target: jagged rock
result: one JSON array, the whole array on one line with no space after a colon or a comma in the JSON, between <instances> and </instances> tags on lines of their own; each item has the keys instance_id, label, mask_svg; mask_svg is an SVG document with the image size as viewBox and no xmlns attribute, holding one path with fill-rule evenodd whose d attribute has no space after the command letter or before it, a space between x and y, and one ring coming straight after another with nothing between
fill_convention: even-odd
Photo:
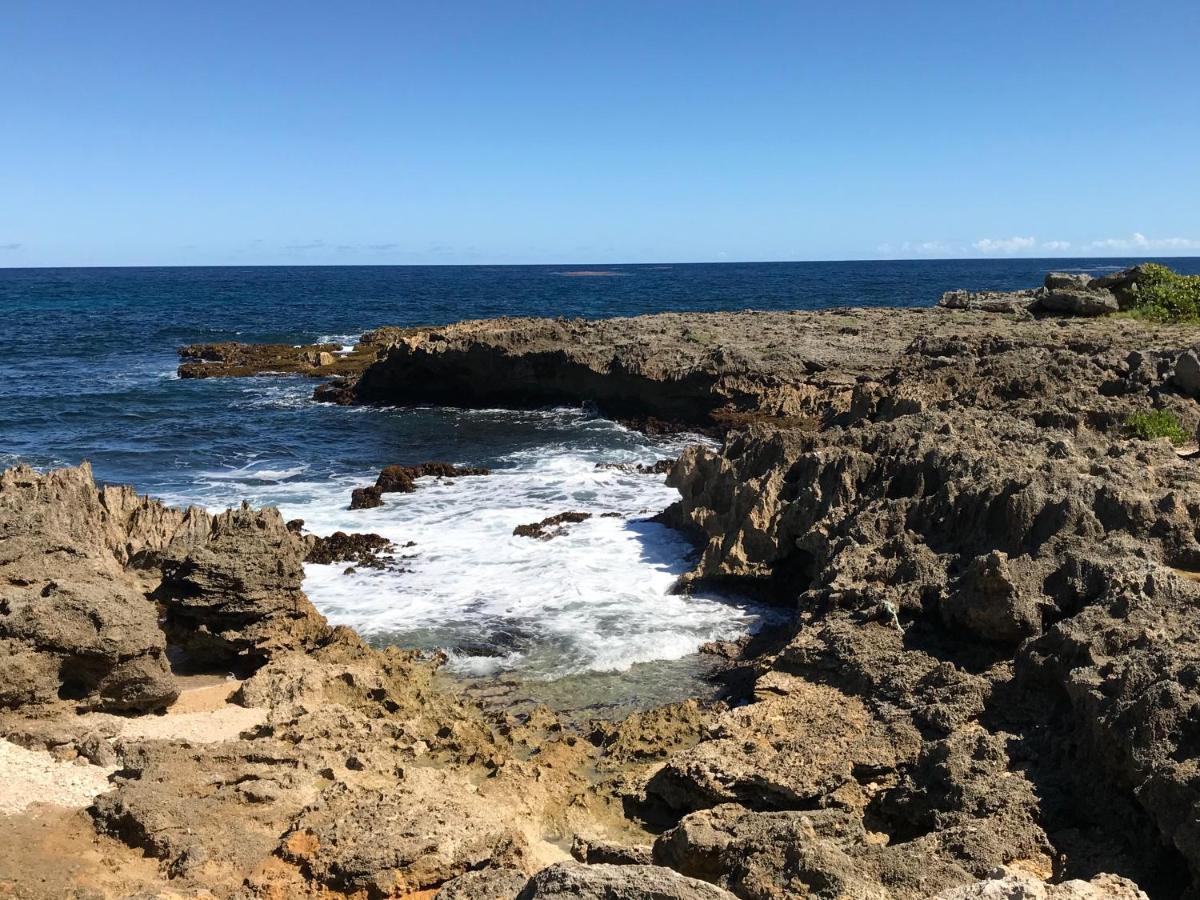
<instances>
[{"instance_id":1,"label":"jagged rock","mask_svg":"<svg viewBox=\"0 0 1200 900\"><path fill-rule=\"evenodd\" d=\"M660 459L650 463L597 463L595 467L598 470L614 470L628 472L636 472L640 474L666 474L675 463L676 459Z\"/></svg>"},{"instance_id":2,"label":"jagged rock","mask_svg":"<svg viewBox=\"0 0 1200 900\"><path fill-rule=\"evenodd\" d=\"M693 748L674 755L647 786L648 793L677 811L688 811L731 801L757 809L783 809L812 806L824 797L838 796L840 804L861 808L868 800L857 777L864 771L877 778L894 771L901 757L915 755L921 741L915 731L890 733L870 716L861 702L834 689L796 679L775 681L777 693L720 715L706 739Z\"/></svg>"},{"instance_id":3,"label":"jagged rock","mask_svg":"<svg viewBox=\"0 0 1200 900\"><path fill-rule=\"evenodd\" d=\"M331 403L337 405L351 405L354 401L353 386L356 379L338 378L327 383L319 385L315 388L312 397L315 402Z\"/></svg>"},{"instance_id":4,"label":"jagged rock","mask_svg":"<svg viewBox=\"0 0 1200 900\"><path fill-rule=\"evenodd\" d=\"M858 900L927 900L935 891L969 881L971 876L961 867L945 859L931 839L920 839L888 846L876 835L868 835L857 816L840 809L796 811L754 812L737 805L725 805L690 814L660 837L654 847L655 861L690 876L719 884L744 900L785 900L792 897L852 897Z\"/></svg>"},{"instance_id":5,"label":"jagged rock","mask_svg":"<svg viewBox=\"0 0 1200 900\"><path fill-rule=\"evenodd\" d=\"M482 476L490 474L490 470L482 467L462 467L440 462L427 462L414 466L390 465L381 470L376 485L382 493L395 492L410 493L416 490L415 480L422 477L435 477L452 478L468 476Z\"/></svg>"},{"instance_id":6,"label":"jagged rock","mask_svg":"<svg viewBox=\"0 0 1200 900\"><path fill-rule=\"evenodd\" d=\"M368 567L381 568L386 562L380 557L395 547L390 540L374 533L347 533L339 531L326 537L310 536L305 539L305 562L319 564L329 564L337 562L354 562Z\"/></svg>"},{"instance_id":7,"label":"jagged rock","mask_svg":"<svg viewBox=\"0 0 1200 900\"><path fill-rule=\"evenodd\" d=\"M957 589L942 600L939 607L943 618L949 625L963 628L982 639L1015 643L1040 632L1045 604L1037 595L1019 588L1020 579L1014 576L1007 554L997 549L976 558L969 563Z\"/></svg>"},{"instance_id":8,"label":"jagged rock","mask_svg":"<svg viewBox=\"0 0 1200 900\"><path fill-rule=\"evenodd\" d=\"M345 353L339 344L327 343L304 345L274 344L252 344L232 341L188 345L177 350L182 360L177 373L183 378L231 377L297 374L320 376L354 377L373 361L383 349L408 330L400 328L380 328L362 335L354 347Z\"/></svg>"},{"instance_id":9,"label":"jagged rock","mask_svg":"<svg viewBox=\"0 0 1200 900\"><path fill-rule=\"evenodd\" d=\"M204 542L195 546L169 547L163 562L163 579L154 596L165 606L164 628L174 642L185 648L194 661L217 665L258 665L280 650L313 647L329 637L330 629L302 592L304 545L299 536L288 530L277 509L254 510L245 504L212 517Z\"/></svg>"},{"instance_id":10,"label":"jagged rock","mask_svg":"<svg viewBox=\"0 0 1200 900\"><path fill-rule=\"evenodd\" d=\"M124 563L142 551L159 549L183 524L184 514L167 511L127 490L96 488L88 465L41 474L19 466L0 474L0 579L5 583L0 607L0 705L15 706L42 703L61 697L83 706L111 710L161 709L178 694L165 657L166 643L158 624L156 607L145 596L139 576L126 571Z\"/></svg>"},{"instance_id":11,"label":"jagged rock","mask_svg":"<svg viewBox=\"0 0 1200 900\"><path fill-rule=\"evenodd\" d=\"M533 877L519 893L516 900L611 900L733 900L734 895L713 885L683 876L669 869L655 866L625 865L586 865L578 863L560 863L543 870Z\"/></svg>"}]
</instances>

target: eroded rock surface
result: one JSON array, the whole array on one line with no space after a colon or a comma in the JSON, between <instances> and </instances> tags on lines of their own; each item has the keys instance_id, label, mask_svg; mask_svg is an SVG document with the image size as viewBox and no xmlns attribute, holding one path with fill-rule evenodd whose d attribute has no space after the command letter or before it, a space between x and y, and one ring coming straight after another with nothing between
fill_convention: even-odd
<instances>
[{"instance_id":1,"label":"eroded rock surface","mask_svg":"<svg viewBox=\"0 0 1200 900\"><path fill-rule=\"evenodd\" d=\"M158 613L136 576L126 572L125 563L137 555L160 551L177 531L185 530L185 515L120 489L96 489L88 466L42 474L21 466L0 474L0 706L19 707L67 699L86 707L114 710L159 709L174 700L177 690L166 660L166 641L157 623Z\"/></svg>"},{"instance_id":2,"label":"eroded rock surface","mask_svg":"<svg viewBox=\"0 0 1200 900\"><path fill-rule=\"evenodd\" d=\"M38 700L61 691L66 650L11 617L41 601L53 566L90 590L63 608L86 610L102 595L151 614L119 630L134 638L133 659L155 660L169 640L218 665L246 668L235 701L257 711L250 726L219 741L139 740L100 743L76 729L74 706L35 727L4 725L5 733L88 752L118 770L90 813L99 832L156 860L165 891L226 897L523 897L959 900L993 897L1188 900L1200 895L1200 477L1194 460L1164 441L1130 440L1124 423L1133 412L1164 410L1194 433L1200 414L1189 374L1200 345L1194 330L1046 311L1048 293L1109 293L1123 307L1135 282L1052 274L1036 295L1004 302L967 297L958 308L648 317L594 323L515 319L404 331L351 392L358 401L515 405L582 401L639 421L729 430L721 447L693 447L669 471L681 498L662 518L697 537L700 559L681 587L712 581L752 589L796 612L791 625L726 647L747 689L728 703L680 703L578 728L543 709L480 708L437 674L439 659L393 648L380 652L317 616L300 589L306 542L272 510L172 511L128 493L77 486L78 475L9 473L0 485L0 629L9 695ZM87 688L85 706L105 696L99 681ZM163 604L163 638L148 594Z\"/></svg>"}]
</instances>

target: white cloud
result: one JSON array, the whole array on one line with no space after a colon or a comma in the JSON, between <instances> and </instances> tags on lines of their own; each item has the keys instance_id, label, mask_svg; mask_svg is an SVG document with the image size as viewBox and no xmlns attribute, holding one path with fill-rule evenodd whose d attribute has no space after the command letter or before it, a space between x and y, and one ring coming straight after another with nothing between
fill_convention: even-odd
<instances>
[{"instance_id":1,"label":"white cloud","mask_svg":"<svg viewBox=\"0 0 1200 900\"><path fill-rule=\"evenodd\" d=\"M953 256L959 252L959 248L951 243L939 240L925 240L921 241L904 241L898 244L887 242L877 245L877 251L887 257L896 256L908 257L921 256Z\"/></svg>"},{"instance_id":2,"label":"white cloud","mask_svg":"<svg viewBox=\"0 0 1200 900\"><path fill-rule=\"evenodd\" d=\"M1149 238L1141 233L1135 232L1126 238L1111 238L1093 241L1086 245L1086 249L1094 250L1129 251L1200 250L1200 239L1195 239L1178 237L1158 238Z\"/></svg>"},{"instance_id":3,"label":"white cloud","mask_svg":"<svg viewBox=\"0 0 1200 900\"><path fill-rule=\"evenodd\" d=\"M1023 251L1032 249L1038 244L1034 237L1025 237L1015 236L1008 238L984 238L976 241L971 245L978 251L985 254L1013 254Z\"/></svg>"},{"instance_id":4,"label":"white cloud","mask_svg":"<svg viewBox=\"0 0 1200 900\"><path fill-rule=\"evenodd\" d=\"M1045 251L1056 252L1069 250L1071 246L1071 242L1058 240L1053 240L1040 243L1040 248Z\"/></svg>"}]
</instances>

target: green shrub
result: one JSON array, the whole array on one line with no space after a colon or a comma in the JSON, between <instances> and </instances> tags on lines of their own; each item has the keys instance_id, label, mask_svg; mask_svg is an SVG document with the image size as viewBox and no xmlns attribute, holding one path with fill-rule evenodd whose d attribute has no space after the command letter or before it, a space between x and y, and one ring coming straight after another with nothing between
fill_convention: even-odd
<instances>
[{"instance_id":1,"label":"green shrub","mask_svg":"<svg viewBox=\"0 0 1200 900\"><path fill-rule=\"evenodd\" d=\"M1191 436L1186 432L1175 414L1165 410L1154 410L1132 414L1126 418L1124 424L1125 432L1131 437L1147 440L1153 440L1166 437L1176 446L1186 443Z\"/></svg>"},{"instance_id":2,"label":"green shrub","mask_svg":"<svg viewBox=\"0 0 1200 900\"><path fill-rule=\"evenodd\" d=\"M1133 310L1139 317L1161 322L1200 322L1200 275L1181 275L1160 264L1146 263L1139 267L1137 278Z\"/></svg>"}]
</instances>

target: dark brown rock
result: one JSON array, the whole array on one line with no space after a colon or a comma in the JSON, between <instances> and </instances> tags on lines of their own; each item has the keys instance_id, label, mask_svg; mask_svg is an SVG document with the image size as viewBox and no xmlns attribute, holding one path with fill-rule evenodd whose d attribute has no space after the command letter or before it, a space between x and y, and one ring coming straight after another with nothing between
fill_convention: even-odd
<instances>
[{"instance_id":1,"label":"dark brown rock","mask_svg":"<svg viewBox=\"0 0 1200 900\"><path fill-rule=\"evenodd\" d=\"M351 495L350 510L376 508L383 505L382 496L382 491L374 485L353 489Z\"/></svg>"},{"instance_id":2,"label":"dark brown rock","mask_svg":"<svg viewBox=\"0 0 1200 900\"><path fill-rule=\"evenodd\" d=\"M394 548L392 542L380 535L372 533L357 533L349 534L339 531L325 537L310 536L305 542L306 548L305 562L320 564L329 564L339 562L354 562L371 568L382 568L385 564L384 555Z\"/></svg>"},{"instance_id":3,"label":"dark brown rock","mask_svg":"<svg viewBox=\"0 0 1200 900\"><path fill-rule=\"evenodd\" d=\"M573 511L567 511L546 518L535 523L519 525L513 531L513 536L522 536L548 540L561 534L565 531L561 526L568 524L577 524L591 518L592 514L587 512Z\"/></svg>"},{"instance_id":4,"label":"dark brown rock","mask_svg":"<svg viewBox=\"0 0 1200 900\"><path fill-rule=\"evenodd\" d=\"M382 506L382 493L410 493L416 490L415 480L425 477L453 478L471 476L483 476L491 474L489 469L482 467L462 467L442 462L427 462L416 465L391 465L384 468L380 473L374 486L353 489L350 509L364 509Z\"/></svg>"}]
</instances>

